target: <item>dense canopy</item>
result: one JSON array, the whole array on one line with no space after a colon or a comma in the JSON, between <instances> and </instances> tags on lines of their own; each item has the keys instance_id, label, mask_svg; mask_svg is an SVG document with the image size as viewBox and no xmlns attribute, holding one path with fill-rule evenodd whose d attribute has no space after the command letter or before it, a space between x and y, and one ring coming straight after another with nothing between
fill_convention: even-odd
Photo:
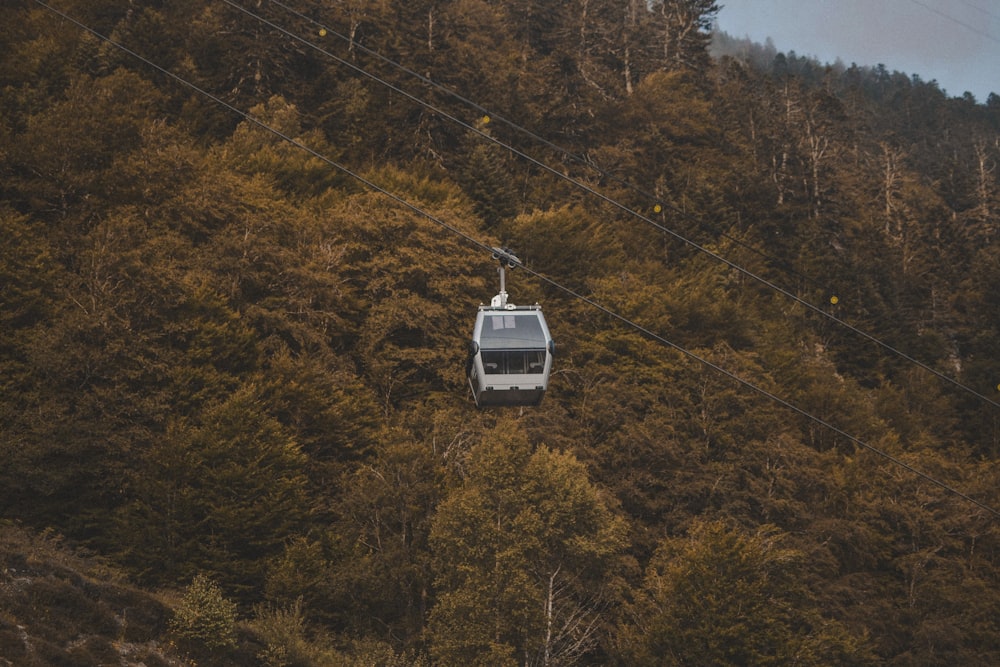
<instances>
[{"instance_id":1,"label":"dense canopy","mask_svg":"<svg viewBox=\"0 0 1000 667\"><path fill-rule=\"evenodd\" d=\"M143 639L209 664L318 665L998 664L1000 649L1000 99L947 98L935 84L881 67L830 66L712 33L715 0L604 0L210 1L12 0L0 31L0 526L61 537L66 548L95 556L175 610L172 622L145 625ZM490 247L510 247L527 268L506 274L513 303L542 303L558 350L541 407L476 409L463 373L477 307L498 291ZM0 646L25 651L16 629L42 616L13 591L21 558L5 550L0 577ZM67 632L33 644L86 665L79 637Z\"/></svg>"}]
</instances>

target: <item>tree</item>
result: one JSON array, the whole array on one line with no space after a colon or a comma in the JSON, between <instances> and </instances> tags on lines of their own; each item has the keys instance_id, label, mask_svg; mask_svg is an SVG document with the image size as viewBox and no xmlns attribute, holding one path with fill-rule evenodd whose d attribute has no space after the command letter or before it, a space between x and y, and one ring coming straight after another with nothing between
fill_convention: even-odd
<instances>
[{"instance_id":1,"label":"tree","mask_svg":"<svg viewBox=\"0 0 1000 667\"><path fill-rule=\"evenodd\" d=\"M865 664L871 657L862 638L853 636L836 623L824 618L801 582L796 581L803 555L782 545L782 533L766 525L751 533L728 527L721 521L699 521L691 529L687 537L666 538L647 569L646 579L635 608L635 623L624 632L625 655L629 664L641 665L824 664Z\"/></svg>"},{"instance_id":2,"label":"tree","mask_svg":"<svg viewBox=\"0 0 1000 667\"><path fill-rule=\"evenodd\" d=\"M447 664L497 665L518 663L544 665L572 664L595 652L600 638L603 610L611 601L612 568L624 545L623 525L575 458L540 445L534 452L513 421L504 420L469 453L468 478L443 501L430 528L438 597L430 617L429 635L433 657Z\"/></svg>"},{"instance_id":3,"label":"tree","mask_svg":"<svg viewBox=\"0 0 1000 667\"><path fill-rule=\"evenodd\" d=\"M295 440L263 409L257 388L250 383L194 418L175 419L166 435L152 446L131 480L131 501L119 513L121 557L149 582L174 583L197 572L211 573L231 592L251 598L264 588L266 561L279 555L285 542L300 534L312 509L306 491L305 458Z\"/></svg>"},{"instance_id":4,"label":"tree","mask_svg":"<svg viewBox=\"0 0 1000 667\"><path fill-rule=\"evenodd\" d=\"M657 15L658 35L662 49L662 61L667 69L689 68L698 71L704 71L709 63L707 49L710 39L710 29L720 8L719 4L714 0L661 0L653 4L653 12Z\"/></svg>"},{"instance_id":5,"label":"tree","mask_svg":"<svg viewBox=\"0 0 1000 667\"><path fill-rule=\"evenodd\" d=\"M363 312L358 317L359 332L354 346L368 384L376 389L386 415L410 401L446 390L452 393L464 385L461 371L472 320L467 316L489 296L484 283L490 256L480 250L475 256L456 237L433 222L380 195L364 193L341 201L331 213L330 223L352 238L344 257L344 276L349 286L357 291ZM477 235L477 221L457 187L420 175L387 168L371 176L372 180L411 201L420 202L422 208L465 234ZM478 260L470 265L470 256Z\"/></svg>"},{"instance_id":6,"label":"tree","mask_svg":"<svg viewBox=\"0 0 1000 667\"><path fill-rule=\"evenodd\" d=\"M150 83L127 71L120 70L99 79L76 73L62 98L24 119L25 129L16 136L9 150L13 175L9 186L14 199L53 219L74 221L76 207L95 203L94 195L106 195L113 186L107 171L117 158L139 146L144 121L162 97ZM66 229L69 235L76 230Z\"/></svg>"},{"instance_id":7,"label":"tree","mask_svg":"<svg viewBox=\"0 0 1000 667\"><path fill-rule=\"evenodd\" d=\"M406 644L414 643L421 635L433 594L428 539L432 518L444 486L442 469L429 444L416 441L405 431L395 429L377 434L373 455L344 474L339 481L339 491L331 501L332 524L325 538L328 571L317 600L316 591L307 589L299 593L310 599L319 616L326 618L333 627L355 636L379 636Z\"/></svg>"},{"instance_id":8,"label":"tree","mask_svg":"<svg viewBox=\"0 0 1000 667\"><path fill-rule=\"evenodd\" d=\"M47 522L54 518L51 513L63 500L49 504L43 490L53 490L58 472L47 470L44 461L50 460L51 450L39 432L39 425L34 416L48 401L49 387L38 377L38 367L33 361L32 349L56 310L55 287L63 274L56 262L42 227L28 217L0 208L0 233L6 241L0 250L0 381L0 454L6 463L0 470L0 503L10 515Z\"/></svg>"},{"instance_id":9,"label":"tree","mask_svg":"<svg viewBox=\"0 0 1000 667\"><path fill-rule=\"evenodd\" d=\"M225 598L219 585L206 575L200 573L193 578L169 623L170 632L185 646L193 650L211 652L215 650L233 648L236 643L236 604Z\"/></svg>"}]
</instances>

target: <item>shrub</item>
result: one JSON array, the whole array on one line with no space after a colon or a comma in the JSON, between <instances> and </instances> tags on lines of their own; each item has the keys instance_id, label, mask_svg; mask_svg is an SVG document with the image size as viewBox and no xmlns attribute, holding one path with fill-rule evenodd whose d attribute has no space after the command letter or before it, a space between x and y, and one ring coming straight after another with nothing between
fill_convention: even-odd
<instances>
[{"instance_id":1,"label":"shrub","mask_svg":"<svg viewBox=\"0 0 1000 667\"><path fill-rule=\"evenodd\" d=\"M211 650L236 647L236 605L224 597L219 586L206 575L198 574L187 589L169 624L169 629L180 645L185 645L189 648L205 648Z\"/></svg>"}]
</instances>

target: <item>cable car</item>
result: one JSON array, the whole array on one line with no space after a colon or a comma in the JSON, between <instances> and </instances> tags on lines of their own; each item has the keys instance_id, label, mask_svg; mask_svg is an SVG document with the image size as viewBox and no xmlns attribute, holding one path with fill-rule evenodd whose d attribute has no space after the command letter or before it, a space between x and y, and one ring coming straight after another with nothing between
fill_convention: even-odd
<instances>
[{"instance_id":1,"label":"cable car","mask_svg":"<svg viewBox=\"0 0 1000 667\"><path fill-rule=\"evenodd\" d=\"M555 347L540 305L517 306L508 302L505 287L505 267L516 267L521 262L508 251L494 248L493 258L500 261L500 293L493 298L489 306L480 305L474 327L467 367L467 375L477 407L508 406L538 406L547 390Z\"/></svg>"}]
</instances>

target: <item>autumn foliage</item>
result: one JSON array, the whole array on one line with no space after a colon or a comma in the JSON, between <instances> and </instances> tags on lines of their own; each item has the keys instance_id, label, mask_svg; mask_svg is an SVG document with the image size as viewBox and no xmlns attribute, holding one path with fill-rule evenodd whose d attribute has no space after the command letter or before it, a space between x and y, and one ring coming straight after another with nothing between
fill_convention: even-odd
<instances>
[{"instance_id":1,"label":"autumn foliage","mask_svg":"<svg viewBox=\"0 0 1000 667\"><path fill-rule=\"evenodd\" d=\"M149 592L141 642L178 642L159 661L195 656L204 664L332 665L995 664L1000 660L1000 293L1000 98L948 97L935 83L883 68L830 66L709 33L718 4L704 0L611 1L159 2L8 2L0 33L0 527L26 545L61 536L44 554L86 553ZM541 303L558 346L551 385L540 408L476 411L462 372L476 309L499 289L488 247L512 247L528 268L506 276L513 303ZM46 656L87 649L98 665L125 644L79 637L126 632L89 582L5 548L0 565L0 646L40 665L17 631L71 600L101 622L46 635Z\"/></svg>"}]
</instances>

